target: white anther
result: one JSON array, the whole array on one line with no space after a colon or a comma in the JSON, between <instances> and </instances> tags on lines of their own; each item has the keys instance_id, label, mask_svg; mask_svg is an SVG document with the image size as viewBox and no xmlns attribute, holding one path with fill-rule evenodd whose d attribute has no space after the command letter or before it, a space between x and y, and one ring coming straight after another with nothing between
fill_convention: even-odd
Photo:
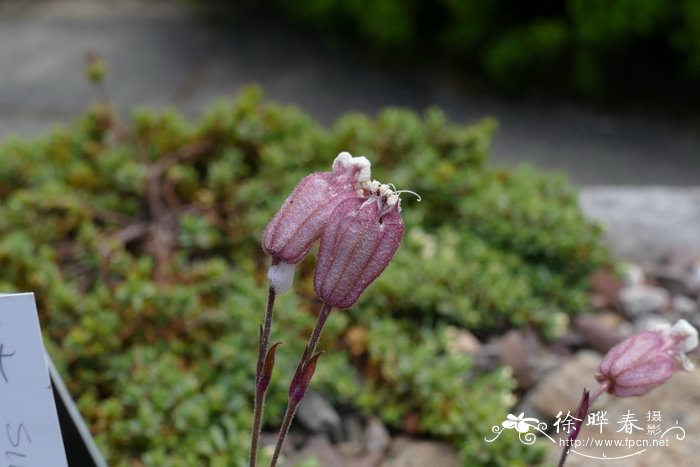
<instances>
[{"instance_id":1,"label":"white anther","mask_svg":"<svg viewBox=\"0 0 700 467\"><path fill-rule=\"evenodd\" d=\"M393 195L395 193L394 192L389 185L383 184L379 187L379 196L386 198Z\"/></svg>"},{"instance_id":2,"label":"white anther","mask_svg":"<svg viewBox=\"0 0 700 467\"><path fill-rule=\"evenodd\" d=\"M376 195L381 185L377 180L371 180L373 181L366 182L366 189L371 193Z\"/></svg>"}]
</instances>

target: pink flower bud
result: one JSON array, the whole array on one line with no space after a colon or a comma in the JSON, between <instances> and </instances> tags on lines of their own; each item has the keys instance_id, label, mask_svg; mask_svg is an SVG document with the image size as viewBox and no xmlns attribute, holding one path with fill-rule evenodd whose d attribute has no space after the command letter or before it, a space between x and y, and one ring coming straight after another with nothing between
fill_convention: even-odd
<instances>
[{"instance_id":1,"label":"pink flower bud","mask_svg":"<svg viewBox=\"0 0 700 467\"><path fill-rule=\"evenodd\" d=\"M301 261L321 234L331 213L340 202L348 198L356 197L362 184L370 180L370 163L365 157L352 157L347 151L338 155L333 164L331 172L318 172L305 177L289 196L263 232L262 248L273 257L273 264L268 275L270 282L277 293L281 293L288 289L292 281L294 270L289 266Z\"/></svg>"},{"instance_id":2,"label":"pink flower bud","mask_svg":"<svg viewBox=\"0 0 700 467\"><path fill-rule=\"evenodd\" d=\"M596 379L605 385L608 392L618 397L640 396L667 381L676 370L691 371L694 365L687 359L685 353L694 349L698 343L698 332L684 320L680 320L672 327L668 326L652 331L646 331L633 336L615 345L605 356L596 373Z\"/></svg>"},{"instance_id":3,"label":"pink flower bud","mask_svg":"<svg viewBox=\"0 0 700 467\"><path fill-rule=\"evenodd\" d=\"M365 198L350 198L339 204L332 214L322 234L316 266L314 282L316 294L326 303L336 308L348 308L354 304L366 287L380 275L392 259L402 239L404 230L398 193L394 193L389 187L374 181L367 185L369 196Z\"/></svg>"}]
</instances>

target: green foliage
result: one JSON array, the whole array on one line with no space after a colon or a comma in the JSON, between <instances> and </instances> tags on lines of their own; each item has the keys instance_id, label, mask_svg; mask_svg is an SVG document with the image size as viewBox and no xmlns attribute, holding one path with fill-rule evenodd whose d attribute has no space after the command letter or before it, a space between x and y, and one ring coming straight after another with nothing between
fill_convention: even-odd
<instances>
[{"instance_id":1,"label":"green foliage","mask_svg":"<svg viewBox=\"0 0 700 467\"><path fill-rule=\"evenodd\" d=\"M298 180L312 170L326 170L340 149L368 156L376 166L375 177L421 193L423 202L404 198L406 238L394 262L352 311L332 313L320 346L326 349L313 384L336 402L349 402L399 428L412 417L416 432L449 440L459 446L467 464L510 465L514 462L537 462L540 452L530 449L525 453L516 439L488 446L483 439L512 407L514 382L505 369L486 374L475 369L471 357L449 346L456 328L467 328L482 337L513 327L528 326L553 335L568 316L582 309L587 274L604 259L597 228L586 223L577 206L575 192L563 179L524 170L489 169L486 162L494 122L486 120L471 126L452 125L434 108L422 116L396 108L383 111L376 119L349 113L328 131L295 109L268 104L253 87L232 103L220 101L195 125L171 112L159 115L139 110L125 127L106 108L94 108L74 126L34 141L7 140L0 147L0 287L4 290L35 290L47 344L110 466L246 465L258 331L266 295L266 259L258 243L265 225ZM268 397L266 422L272 429L282 416L289 382L318 306L312 286L313 257L301 263L294 291L278 298L272 340L283 340Z\"/></svg>"},{"instance_id":2,"label":"green foliage","mask_svg":"<svg viewBox=\"0 0 700 467\"><path fill-rule=\"evenodd\" d=\"M696 0L673 2L662 0L571 0L524 2L509 0L442 0L438 2L423 0L400 2L396 0L314 0L301 4L287 0L277 0L278 6L288 15L334 39L350 38L365 44L370 50L383 52L387 57L424 55L433 59L438 51L445 61L479 70L496 83L510 90L520 90L529 85L554 85L589 94L597 94L607 90L621 89L641 75L652 73L668 81L681 81L698 77L700 71L700 3Z\"/></svg>"}]
</instances>

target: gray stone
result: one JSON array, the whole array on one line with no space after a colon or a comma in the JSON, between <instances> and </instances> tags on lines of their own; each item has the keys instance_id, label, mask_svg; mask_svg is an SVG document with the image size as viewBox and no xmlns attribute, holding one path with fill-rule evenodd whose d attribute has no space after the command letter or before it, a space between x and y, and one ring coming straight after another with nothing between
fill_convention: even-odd
<instances>
[{"instance_id":1,"label":"gray stone","mask_svg":"<svg viewBox=\"0 0 700 467\"><path fill-rule=\"evenodd\" d=\"M444 442L417 440L405 437L398 437L393 442L389 452L386 457L380 465L380 467L424 467L428 466L453 467L459 467L462 465L454 447Z\"/></svg>"},{"instance_id":2,"label":"gray stone","mask_svg":"<svg viewBox=\"0 0 700 467\"><path fill-rule=\"evenodd\" d=\"M627 316L634 317L651 313L660 312L668 308L670 301L670 294L666 289L648 285L641 284L627 286L622 288L619 293L619 299L622 310Z\"/></svg>"},{"instance_id":3,"label":"gray stone","mask_svg":"<svg viewBox=\"0 0 700 467\"><path fill-rule=\"evenodd\" d=\"M642 267L634 263L625 264L624 270L624 274L625 282L628 285L641 285L644 281L646 275Z\"/></svg>"},{"instance_id":4,"label":"gray stone","mask_svg":"<svg viewBox=\"0 0 700 467\"><path fill-rule=\"evenodd\" d=\"M365 431L366 445L366 449L368 453L375 453L379 452L382 453L391 445L391 437L387 429L378 417L370 417L367 422L367 426Z\"/></svg>"},{"instance_id":5,"label":"gray stone","mask_svg":"<svg viewBox=\"0 0 700 467\"><path fill-rule=\"evenodd\" d=\"M526 401L524 406L530 406L549 420L553 420L559 412L575 411L579 403L583 389L595 390L599 384L595 379L594 375L602 357L599 353L589 351L580 351L556 370L552 371L525 396ZM526 416L531 416L526 412Z\"/></svg>"},{"instance_id":6,"label":"gray stone","mask_svg":"<svg viewBox=\"0 0 700 467\"><path fill-rule=\"evenodd\" d=\"M318 434L311 437L299 452L294 455L293 459L297 462L308 459L316 459L319 465L326 467L344 467L345 463L343 459L324 434Z\"/></svg>"},{"instance_id":7,"label":"gray stone","mask_svg":"<svg viewBox=\"0 0 700 467\"><path fill-rule=\"evenodd\" d=\"M644 187L591 187L581 190L580 201L584 212L590 219L600 222L605 229L605 239L618 258L634 261L644 261L657 258L672 248L685 244L694 249L700 249L700 188Z\"/></svg>"},{"instance_id":8,"label":"gray stone","mask_svg":"<svg viewBox=\"0 0 700 467\"><path fill-rule=\"evenodd\" d=\"M357 456L365 452L366 436L362 421L358 415L351 414L342 417L342 425L344 433L343 442L339 443L338 448L339 451L345 458Z\"/></svg>"},{"instance_id":9,"label":"gray stone","mask_svg":"<svg viewBox=\"0 0 700 467\"><path fill-rule=\"evenodd\" d=\"M297 409L296 418L301 423L307 428L313 432L323 432L329 434L333 439L338 440L342 438L342 433L341 418L330 403L322 396L314 391L309 391L304 398Z\"/></svg>"},{"instance_id":10,"label":"gray stone","mask_svg":"<svg viewBox=\"0 0 700 467\"><path fill-rule=\"evenodd\" d=\"M677 295L673 297L672 304L672 309L677 313L682 316L688 316L693 314L698 311L698 302L686 296L682 295Z\"/></svg>"},{"instance_id":11,"label":"gray stone","mask_svg":"<svg viewBox=\"0 0 700 467\"><path fill-rule=\"evenodd\" d=\"M690 269L687 276L687 280L688 292L696 296L700 296L700 260L697 264L693 265Z\"/></svg>"},{"instance_id":12,"label":"gray stone","mask_svg":"<svg viewBox=\"0 0 700 467\"><path fill-rule=\"evenodd\" d=\"M663 265L655 269L653 274L656 281L659 285L665 288L672 294L686 294L691 290L687 280L689 272L686 268L681 268L677 266Z\"/></svg>"},{"instance_id":13,"label":"gray stone","mask_svg":"<svg viewBox=\"0 0 700 467\"><path fill-rule=\"evenodd\" d=\"M619 314L607 312L602 313L590 314L577 316L574 322L575 329L585 340L587 346L595 350L604 354L612 347L630 334L624 328L622 320Z\"/></svg>"},{"instance_id":14,"label":"gray stone","mask_svg":"<svg viewBox=\"0 0 700 467\"><path fill-rule=\"evenodd\" d=\"M532 339L528 339L521 330L510 330L496 341L499 351L499 355L501 362L510 367L517 382L520 388L530 388L535 382L533 368L529 356L535 354L537 350L537 343Z\"/></svg>"},{"instance_id":15,"label":"gray stone","mask_svg":"<svg viewBox=\"0 0 700 467\"><path fill-rule=\"evenodd\" d=\"M345 466L346 467L377 467L382 460L383 454L381 453L371 453L363 456L347 460Z\"/></svg>"},{"instance_id":16,"label":"gray stone","mask_svg":"<svg viewBox=\"0 0 700 467\"><path fill-rule=\"evenodd\" d=\"M592 306L598 309L618 308L618 300L619 290L625 285L622 279L614 272L607 268L601 268L593 273L590 277L590 282L592 291L592 295L590 300Z\"/></svg>"},{"instance_id":17,"label":"gray stone","mask_svg":"<svg viewBox=\"0 0 700 467\"><path fill-rule=\"evenodd\" d=\"M660 264L666 266L682 270L686 270L694 265L699 258L700 260L700 253L695 249L687 245L679 245L669 250L661 259Z\"/></svg>"},{"instance_id":18,"label":"gray stone","mask_svg":"<svg viewBox=\"0 0 700 467\"><path fill-rule=\"evenodd\" d=\"M661 327L667 326L672 324L676 321L673 317L669 317L663 316L656 314L649 314L643 316L636 320L635 320L633 324L635 332L636 333L647 331L657 330Z\"/></svg>"}]
</instances>

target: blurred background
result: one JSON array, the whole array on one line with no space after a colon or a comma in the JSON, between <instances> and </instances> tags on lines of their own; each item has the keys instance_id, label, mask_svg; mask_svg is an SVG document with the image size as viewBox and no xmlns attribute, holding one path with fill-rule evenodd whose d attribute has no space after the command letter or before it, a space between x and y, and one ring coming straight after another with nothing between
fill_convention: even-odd
<instances>
[{"instance_id":1,"label":"blurred background","mask_svg":"<svg viewBox=\"0 0 700 467\"><path fill-rule=\"evenodd\" d=\"M564 0L553 2L468 1L330 1L288 2L146 1L124 0L114 2L2 0L2 90L0 96L1 134L35 134L76 117L85 108L87 84L79 76L87 49L97 51L109 64L108 87L113 101L122 111L140 105L158 108L173 106L194 117L215 97L235 94L245 83L260 83L271 99L299 106L326 125L349 110L373 114L387 105L420 110L436 104L454 121L463 122L487 116L497 117L501 131L495 139L491 156L496 163L531 163L542 168L562 170L581 186L607 184L693 186L700 171L697 107L700 102L697 83L700 76L700 35L693 0L671 7L660 1L626 1Z\"/></svg>"},{"instance_id":2,"label":"blurred background","mask_svg":"<svg viewBox=\"0 0 700 467\"><path fill-rule=\"evenodd\" d=\"M160 0L0 0L0 195L4 204L0 257L6 266L0 282L8 290L38 290L50 350L111 465L244 465L248 408L250 356L236 357L240 328L230 320L252 321L242 345L254 350L256 309L262 310L265 259L254 245L267 220L304 172L324 168L339 149L368 156L383 175L424 194L425 203L406 215L408 245L391 273L404 281L402 286L381 282L356 314L345 315L328 333L340 343L319 390L288 456L326 465L409 465L407 460L426 455L425 465L524 465L544 462L545 454L511 439L507 452L481 441L515 404L551 420L549 401L559 410L575 409L578 393L568 398L561 374L539 385L555 372L593 374L596 358L579 350L604 352L621 336L662 319L696 318L700 273L700 1L627 0L491 1L428 0L190 1ZM302 298L280 306L311 312L288 325L302 336L315 305L309 279L314 263L305 262L300 269ZM418 289L410 254L422 257L434 279ZM282 382L265 427L272 432L284 401ZM673 455L675 465L692 465L688 440ZM477 413L477 394L495 394L490 413ZM216 372L193 371L199 359L214 359ZM670 394L681 404L667 409L681 415L692 401ZM190 425L198 427L186 442L173 441ZM376 321L384 308L393 308L393 322ZM430 373L421 369L439 357L444 364ZM451 386L443 378L461 373L461 385ZM643 462L668 462L669 450ZM233 278L240 281L234 291L218 291ZM185 283L191 296L171 297ZM398 375L390 370L412 351ZM212 339L222 343L210 352L205 344ZM142 331L127 324L145 319ZM471 400L460 393L475 385ZM216 312L229 306L246 312ZM378 449L364 439L382 439ZM470 298L443 297L460 291ZM164 303L174 308L162 317ZM536 361L511 356L525 353Z\"/></svg>"}]
</instances>

